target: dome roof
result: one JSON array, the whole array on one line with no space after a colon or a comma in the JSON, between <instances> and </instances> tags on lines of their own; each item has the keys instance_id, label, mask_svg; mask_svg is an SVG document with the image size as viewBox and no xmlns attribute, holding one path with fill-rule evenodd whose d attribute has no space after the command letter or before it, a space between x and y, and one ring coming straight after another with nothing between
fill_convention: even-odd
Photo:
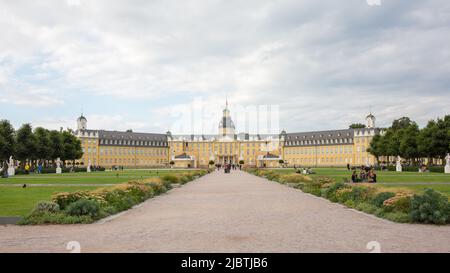
<instances>
[{"instance_id":1,"label":"dome roof","mask_svg":"<svg viewBox=\"0 0 450 273\"><path fill-rule=\"evenodd\" d=\"M231 128L235 129L235 126L232 120L231 121L231 117L227 116L229 117L223 117L219 124L219 128Z\"/></svg>"},{"instance_id":2,"label":"dome roof","mask_svg":"<svg viewBox=\"0 0 450 273\"><path fill-rule=\"evenodd\" d=\"M375 116L371 113L365 118L375 118Z\"/></svg>"},{"instance_id":3,"label":"dome roof","mask_svg":"<svg viewBox=\"0 0 450 273\"><path fill-rule=\"evenodd\" d=\"M79 121L87 121L87 120L83 115L82 113L81 116L76 120Z\"/></svg>"}]
</instances>

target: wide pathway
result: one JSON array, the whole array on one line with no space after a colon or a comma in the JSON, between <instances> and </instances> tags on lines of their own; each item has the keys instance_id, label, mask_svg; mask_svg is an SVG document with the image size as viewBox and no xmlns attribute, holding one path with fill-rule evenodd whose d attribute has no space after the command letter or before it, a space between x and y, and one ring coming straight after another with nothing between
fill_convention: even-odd
<instances>
[{"instance_id":1,"label":"wide pathway","mask_svg":"<svg viewBox=\"0 0 450 273\"><path fill-rule=\"evenodd\" d=\"M215 172L161 196L148 200L139 207L124 213L108 221L89 225L57 226L0 226L0 252L68 252L66 248L69 241L76 241L80 243L82 252L369 252L366 245L373 240L381 245L381 252L450 252L450 226L436 226L396 224L340 206L302 192L243 172L236 171L230 174Z\"/></svg>"}]
</instances>

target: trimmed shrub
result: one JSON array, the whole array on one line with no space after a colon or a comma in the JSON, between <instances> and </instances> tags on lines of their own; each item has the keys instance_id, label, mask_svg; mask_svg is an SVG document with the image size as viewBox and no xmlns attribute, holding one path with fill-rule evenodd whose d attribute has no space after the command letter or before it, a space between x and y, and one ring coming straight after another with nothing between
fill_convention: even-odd
<instances>
[{"instance_id":1,"label":"trimmed shrub","mask_svg":"<svg viewBox=\"0 0 450 273\"><path fill-rule=\"evenodd\" d=\"M371 201L370 199L370 204L371 204L377 207L382 208L383 206L384 201L385 201L395 196L397 194L390 192L379 192Z\"/></svg>"},{"instance_id":2,"label":"trimmed shrub","mask_svg":"<svg viewBox=\"0 0 450 273\"><path fill-rule=\"evenodd\" d=\"M347 188L351 187L342 182L338 182L331 185L330 187L326 188L324 192L323 191L323 196L333 202L338 202L338 200L336 196L336 192L341 189L346 188Z\"/></svg>"},{"instance_id":3,"label":"trimmed shrub","mask_svg":"<svg viewBox=\"0 0 450 273\"><path fill-rule=\"evenodd\" d=\"M60 209L64 209L69 205L81 199L87 199L89 195L89 191L78 191L70 193L66 192L58 193L52 195L52 201L58 204L60 208Z\"/></svg>"},{"instance_id":4,"label":"trimmed shrub","mask_svg":"<svg viewBox=\"0 0 450 273\"><path fill-rule=\"evenodd\" d=\"M366 202L362 202L362 203L357 204L355 208L360 211L370 214L374 214L378 209L379 208L374 205Z\"/></svg>"},{"instance_id":5,"label":"trimmed shrub","mask_svg":"<svg viewBox=\"0 0 450 273\"><path fill-rule=\"evenodd\" d=\"M391 213L386 213L383 215L383 219L384 218L391 221L401 223L406 223L411 222L411 219L408 213L400 212L389 212Z\"/></svg>"},{"instance_id":6,"label":"trimmed shrub","mask_svg":"<svg viewBox=\"0 0 450 273\"><path fill-rule=\"evenodd\" d=\"M66 208L66 212L68 215L75 216L89 216L93 218L94 218L98 215L100 208L99 204L95 201L93 200L81 199L71 204Z\"/></svg>"},{"instance_id":7,"label":"trimmed shrub","mask_svg":"<svg viewBox=\"0 0 450 273\"><path fill-rule=\"evenodd\" d=\"M441 166L433 166L428 168L430 172L437 173L444 173L445 171L445 167Z\"/></svg>"},{"instance_id":8,"label":"trimmed shrub","mask_svg":"<svg viewBox=\"0 0 450 273\"><path fill-rule=\"evenodd\" d=\"M415 222L423 223L444 224L450 222L450 205L447 197L436 191L432 189L426 189L422 195L414 195L411 201L411 211L410 215L412 220Z\"/></svg>"},{"instance_id":9,"label":"trimmed shrub","mask_svg":"<svg viewBox=\"0 0 450 273\"><path fill-rule=\"evenodd\" d=\"M341 203L345 203L350 200L354 202L355 204L367 201L372 198L375 193L375 188L362 186L351 186L353 187L346 188L342 188L336 191L336 197L337 201Z\"/></svg>"},{"instance_id":10,"label":"trimmed shrub","mask_svg":"<svg viewBox=\"0 0 450 273\"><path fill-rule=\"evenodd\" d=\"M314 181L310 177L300 174L296 174L280 175L275 173L273 176L274 178L278 178L278 181L281 183L285 184L286 183L292 183L294 184L304 182L310 182ZM273 180L277 180L277 179L271 179Z\"/></svg>"},{"instance_id":11,"label":"trimmed shrub","mask_svg":"<svg viewBox=\"0 0 450 273\"><path fill-rule=\"evenodd\" d=\"M91 217L86 215L82 216L72 216L65 214L61 212L57 213L41 212L40 213L32 214L26 217L17 224L22 225L33 225L56 224L88 224L94 221Z\"/></svg>"},{"instance_id":12,"label":"trimmed shrub","mask_svg":"<svg viewBox=\"0 0 450 273\"><path fill-rule=\"evenodd\" d=\"M313 195L321 197L322 195L322 190L320 186L320 184L311 182L312 183L305 183L302 189L303 192L313 194Z\"/></svg>"},{"instance_id":13,"label":"trimmed shrub","mask_svg":"<svg viewBox=\"0 0 450 273\"><path fill-rule=\"evenodd\" d=\"M400 192L395 195L395 196L388 199L383 202L383 207L386 212L396 212L409 213L411 210L411 199L412 195L408 193L404 193Z\"/></svg>"},{"instance_id":14,"label":"trimmed shrub","mask_svg":"<svg viewBox=\"0 0 450 273\"><path fill-rule=\"evenodd\" d=\"M329 177L323 176L322 176L314 179L314 182L319 184L321 188L326 188L330 186L335 183L336 183L335 179Z\"/></svg>"},{"instance_id":15,"label":"trimmed shrub","mask_svg":"<svg viewBox=\"0 0 450 273\"><path fill-rule=\"evenodd\" d=\"M46 201L40 201L35 207L32 213L32 214L41 213L54 213L59 212L60 208L60 207L57 203Z\"/></svg>"},{"instance_id":16,"label":"trimmed shrub","mask_svg":"<svg viewBox=\"0 0 450 273\"><path fill-rule=\"evenodd\" d=\"M167 174L161 177L161 181L165 182L174 183L180 183L180 178L178 176L171 174Z\"/></svg>"}]
</instances>

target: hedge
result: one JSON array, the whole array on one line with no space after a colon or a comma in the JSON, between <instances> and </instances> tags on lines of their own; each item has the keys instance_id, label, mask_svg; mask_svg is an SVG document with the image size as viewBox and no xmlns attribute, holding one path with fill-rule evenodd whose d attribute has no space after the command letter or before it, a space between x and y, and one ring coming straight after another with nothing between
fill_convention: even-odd
<instances>
[{"instance_id":1,"label":"hedge","mask_svg":"<svg viewBox=\"0 0 450 273\"><path fill-rule=\"evenodd\" d=\"M430 166L432 167L427 167L428 171L434 173L444 173L445 171L445 167L443 166ZM405 172L418 172L419 168L419 166L402 166L402 171ZM386 167L388 171L396 171L396 166L388 166ZM380 171L382 167L378 166L374 169Z\"/></svg>"},{"instance_id":2,"label":"hedge","mask_svg":"<svg viewBox=\"0 0 450 273\"><path fill-rule=\"evenodd\" d=\"M37 172L37 170L32 171L28 171L28 172L23 169L16 169L15 174L16 175L26 175L28 174ZM41 172L43 174L52 174L56 173L56 168L43 168ZM74 172L78 173L79 172L87 172L87 168L83 167L76 167L78 168L74 168L73 171ZM62 168L62 172L65 173L69 173L71 172L71 168ZM105 171L105 168L101 167L102 168L95 169L95 171ZM94 171L94 169L91 170Z\"/></svg>"}]
</instances>

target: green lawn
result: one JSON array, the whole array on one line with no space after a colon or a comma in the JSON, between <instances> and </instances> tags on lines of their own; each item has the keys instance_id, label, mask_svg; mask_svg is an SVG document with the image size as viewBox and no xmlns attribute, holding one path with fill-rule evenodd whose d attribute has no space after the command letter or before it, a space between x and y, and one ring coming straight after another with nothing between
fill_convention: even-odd
<instances>
[{"instance_id":1,"label":"green lawn","mask_svg":"<svg viewBox=\"0 0 450 273\"><path fill-rule=\"evenodd\" d=\"M123 171L100 172L84 173L76 173L54 174L41 174L19 175L5 179L0 179L0 185L9 184L86 184L113 184L122 183L134 179L146 178L161 175L170 172L183 172L180 170L127 170Z\"/></svg>"},{"instance_id":2,"label":"green lawn","mask_svg":"<svg viewBox=\"0 0 450 273\"><path fill-rule=\"evenodd\" d=\"M123 170L125 171L103 172L81 173L47 174L37 175L38 174L22 175L18 175L11 178L4 179L0 179L0 216L23 216L30 212L37 202L42 201L47 201L51 199L51 195L56 192L68 192L80 190L92 190L102 186L102 184L117 184L126 182L135 179L154 177L169 173L180 172L184 170ZM24 184L30 185L37 184L51 184L51 186L30 186L23 188L18 186ZM99 186L68 186L68 184L94 184Z\"/></svg>"},{"instance_id":3,"label":"green lawn","mask_svg":"<svg viewBox=\"0 0 450 273\"><path fill-rule=\"evenodd\" d=\"M80 190L92 190L97 187L29 187L24 189L20 187L0 187L0 216L24 216L30 212L39 201L47 201L51 199L51 195L56 192L70 192Z\"/></svg>"},{"instance_id":4,"label":"green lawn","mask_svg":"<svg viewBox=\"0 0 450 273\"><path fill-rule=\"evenodd\" d=\"M377 178L378 182L382 183L405 182L412 183L435 182L450 182L450 175L441 173L430 173L402 172L402 173L383 171L377 171ZM350 179L352 172L344 168L312 168L316 174L310 176L328 176L333 178L337 181L343 181L344 177ZM274 171L281 172L293 172L293 169L282 169Z\"/></svg>"},{"instance_id":5,"label":"green lawn","mask_svg":"<svg viewBox=\"0 0 450 273\"><path fill-rule=\"evenodd\" d=\"M450 197L450 174L434 173L402 172L402 173L383 171L377 171L377 178L378 182L377 186L381 187L397 189L407 189L416 192L421 192L427 188L432 188ZM346 168L314 168L313 171L317 173L311 177L326 176L334 178L338 182L346 178L350 179L352 172L347 170ZM279 169L274 171L285 173L290 173L294 171L293 169ZM435 184L437 183L445 183L443 184Z\"/></svg>"}]
</instances>

